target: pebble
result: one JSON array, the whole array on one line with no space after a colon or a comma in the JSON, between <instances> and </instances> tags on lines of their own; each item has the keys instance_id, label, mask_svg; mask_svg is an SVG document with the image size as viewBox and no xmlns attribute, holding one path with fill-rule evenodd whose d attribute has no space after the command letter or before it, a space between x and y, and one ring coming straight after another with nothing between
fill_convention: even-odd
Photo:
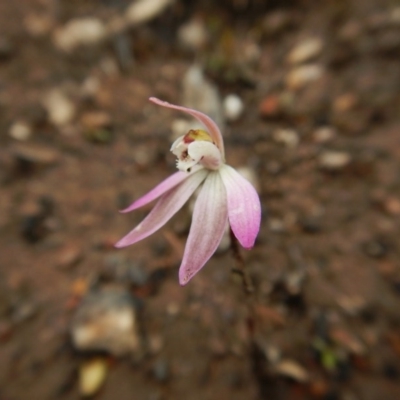
<instances>
[{"instance_id":1,"label":"pebble","mask_svg":"<svg viewBox=\"0 0 400 400\"><path fill-rule=\"evenodd\" d=\"M319 79L323 76L324 70L322 66L318 64L307 64L309 65L304 65L296 67L290 71L286 77L286 84L290 90L296 90L300 89L313 82Z\"/></svg>"},{"instance_id":2,"label":"pebble","mask_svg":"<svg viewBox=\"0 0 400 400\"><path fill-rule=\"evenodd\" d=\"M298 133L295 130L291 129L279 129L273 133L273 137L276 142L284 145L288 148L292 149L297 147L300 141Z\"/></svg>"},{"instance_id":3,"label":"pebble","mask_svg":"<svg viewBox=\"0 0 400 400\"><path fill-rule=\"evenodd\" d=\"M238 95L234 94L229 95L224 98L223 103L224 114L227 120L232 121L236 121L242 114L244 109L244 105L242 100Z\"/></svg>"},{"instance_id":4,"label":"pebble","mask_svg":"<svg viewBox=\"0 0 400 400\"><path fill-rule=\"evenodd\" d=\"M48 166L53 165L59 161L61 157L60 153L56 150L52 148L45 146L34 144L26 144L19 143L14 145L10 149L11 153L17 161L25 165L32 166Z\"/></svg>"},{"instance_id":5,"label":"pebble","mask_svg":"<svg viewBox=\"0 0 400 400\"><path fill-rule=\"evenodd\" d=\"M315 142L320 144L327 143L333 140L336 136L336 131L333 127L327 126L323 126L318 128L313 132L313 137Z\"/></svg>"},{"instance_id":6,"label":"pebble","mask_svg":"<svg viewBox=\"0 0 400 400\"><path fill-rule=\"evenodd\" d=\"M104 383L107 375L108 367L107 361L103 358L96 358L91 360L83 362L79 368L79 382L80 394L85 397L92 396L97 393Z\"/></svg>"},{"instance_id":7,"label":"pebble","mask_svg":"<svg viewBox=\"0 0 400 400\"><path fill-rule=\"evenodd\" d=\"M71 122L75 115L76 111L74 103L59 89L53 89L45 95L43 101L43 105L47 111L50 122L57 126L63 126Z\"/></svg>"},{"instance_id":8,"label":"pebble","mask_svg":"<svg viewBox=\"0 0 400 400\"><path fill-rule=\"evenodd\" d=\"M76 265L81 261L83 257L83 253L82 249L78 246L73 244L68 244L61 248L58 253L56 262L56 266L60 268L65 269L72 267Z\"/></svg>"},{"instance_id":9,"label":"pebble","mask_svg":"<svg viewBox=\"0 0 400 400\"><path fill-rule=\"evenodd\" d=\"M358 100L357 96L353 93L345 93L335 98L335 99L333 103L333 111L339 113L344 113L350 111L355 108L358 102Z\"/></svg>"},{"instance_id":10,"label":"pebble","mask_svg":"<svg viewBox=\"0 0 400 400\"><path fill-rule=\"evenodd\" d=\"M208 33L203 20L199 18L194 18L181 26L178 31L178 39L181 45L186 48L190 50L198 51L202 49L208 41Z\"/></svg>"},{"instance_id":11,"label":"pebble","mask_svg":"<svg viewBox=\"0 0 400 400\"><path fill-rule=\"evenodd\" d=\"M291 16L289 12L279 10L274 12L268 13L267 14L263 22L263 29L264 33L268 36L274 36L284 32L290 27L293 23Z\"/></svg>"},{"instance_id":12,"label":"pebble","mask_svg":"<svg viewBox=\"0 0 400 400\"><path fill-rule=\"evenodd\" d=\"M84 299L77 311L72 323L71 330L73 343L76 348L81 351L105 351L116 356L121 356L135 353L140 349L141 341L138 333L137 318L134 298L125 290L115 287L108 287L89 293Z\"/></svg>"},{"instance_id":13,"label":"pebble","mask_svg":"<svg viewBox=\"0 0 400 400\"><path fill-rule=\"evenodd\" d=\"M316 37L312 37L305 40L295 46L289 53L287 59L288 63L293 64L291 65L297 64L301 64L317 57L321 52L323 48L324 44L321 38Z\"/></svg>"},{"instance_id":14,"label":"pebble","mask_svg":"<svg viewBox=\"0 0 400 400\"><path fill-rule=\"evenodd\" d=\"M20 141L24 141L28 139L31 135L32 133L32 127L25 122L21 121L15 121L11 126L9 130L9 136L16 140Z\"/></svg>"},{"instance_id":15,"label":"pebble","mask_svg":"<svg viewBox=\"0 0 400 400\"><path fill-rule=\"evenodd\" d=\"M318 162L320 167L326 170L331 171L337 171L342 169L347 166L351 162L352 158L350 154L346 152L342 151L325 151L320 154Z\"/></svg>"},{"instance_id":16,"label":"pebble","mask_svg":"<svg viewBox=\"0 0 400 400\"><path fill-rule=\"evenodd\" d=\"M27 31L31 36L36 37L43 37L49 34L54 24L54 19L50 15L46 15L41 13L42 14L28 14L24 21L24 26Z\"/></svg>"},{"instance_id":17,"label":"pebble","mask_svg":"<svg viewBox=\"0 0 400 400\"><path fill-rule=\"evenodd\" d=\"M262 100L259 106L259 112L262 117L276 117L280 115L282 111L282 108L280 96L274 94L268 96Z\"/></svg>"},{"instance_id":18,"label":"pebble","mask_svg":"<svg viewBox=\"0 0 400 400\"><path fill-rule=\"evenodd\" d=\"M350 332L340 327L335 327L330 329L329 335L332 340L338 344L346 348L351 353L360 355L365 354L366 349L363 343Z\"/></svg>"},{"instance_id":19,"label":"pebble","mask_svg":"<svg viewBox=\"0 0 400 400\"><path fill-rule=\"evenodd\" d=\"M93 17L74 19L66 23L63 27L56 30L53 38L55 46L61 50L67 52L71 52L81 46L96 45L105 39L107 32L105 25L100 19Z\"/></svg>"},{"instance_id":20,"label":"pebble","mask_svg":"<svg viewBox=\"0 0 400 400\"><path fill-rule=\"evenodd\" d=\"M155 18L163 12L174 0L138 0L131 3L126 10L125 14L125 18L129 24L136 25L145 23Z\"/></svg>"},{"instance_id":21,"label":"pebble","mask_svg":"<svg viewBox=\"0 0 400 400\"><path fill-rule=\"evenodd\" d=\"M298 382L304 383L308 381L310 377L308 372L305 368L295 361L287 359L283 359L276 364L274 370L279 374L293 379Z\"/></svg>"},{"instance_id":22,"label":"pebble","mask_svg":"<svg viewBox=\"0 0 400 400\"><path fill-rule=\"evenodd\" d=\"M81 119L81 123L86 129L90 129L109 128L111 125L111 117L108 113L101 111L94 111L90 112L87 112L82 115Z\"/></svg>"}]
</instances>

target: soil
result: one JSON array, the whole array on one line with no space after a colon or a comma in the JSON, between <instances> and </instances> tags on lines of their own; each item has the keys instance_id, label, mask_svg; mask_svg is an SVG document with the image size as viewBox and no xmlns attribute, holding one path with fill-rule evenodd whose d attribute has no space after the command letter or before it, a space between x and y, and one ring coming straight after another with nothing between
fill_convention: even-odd
<instances>
[{"instance_id":1,"label":"soil","mask_svg":"<svg viewBox=\"0 0 400 400\"><path fill-rule=\"evenodd\" d=\"M299 1L175 1L148 21L124 28L94 43L84 44L65 52L56 42L56 33L74 18L94 17L105 23L124 14L130 2L123 0L24 0L0 2L0 400L75 399L84 396L79 383L89 360L98 360L107 370L91 396L96 399L146 399L391 400L400 399L400 69L400 3L391 0ZM150 95L182 105L184 76L195 61L222 98L234 92L243 101L244 113L224 126L227 163L253 172L263 208L262 226L254 249L241 252L246 273L255 291L245 291L241 275L234 271L238 263L229 247L221 248L187 286L179 286L177 275L190 222L190 206L183 209L161 230L138 244L119 250L113 245L145 217L152 205L125 215L117 212L175 171L174 156L169 152L174 122L184 116L148 103ZM72 339L75 317L89 294L108 288L123 290L133 299L139 345L134 351L116 354L106 349L79 349ZM180 28L192 20L200 21L209 37L201 45L182 42ZM287 59L291 50L311 37L319 37L320 49L296 64ZM301 76L301 66L312 66L313 78ZM61 116L52 116L51 109L56 102Z\"/></svg>"}]
</instances>

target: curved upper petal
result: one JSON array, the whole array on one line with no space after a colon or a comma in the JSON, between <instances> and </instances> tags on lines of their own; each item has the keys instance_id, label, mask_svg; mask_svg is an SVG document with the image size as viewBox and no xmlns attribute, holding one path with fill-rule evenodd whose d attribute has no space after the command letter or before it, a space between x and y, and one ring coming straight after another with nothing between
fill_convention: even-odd
<instances>
[{"instance_id":1,"label":"curved upper petal","mask_svg":"<svg viewBox=\"0 0 400 400\"><path fill-rule=\"evenodd\" d=\"M118 242L115 245L115 247L124 247L137 242L147 237L163 226L185 203L206 177L208 173L206 169L201 169L187 178L179 185L174 187L163 195L152 210L141 223Z\"/></svg>"},{"instance_id":2,"label":"curved upper petal","mask_svg":"<svg viewBox=\"0 0 400 400\"><path fill-rule=\"evenodd\" d=\"M179 171L168 177L155 187L149 192L145 195L141 197L126 208L120 211L122 213L126 213L132 211L141 207L151 202L182 182L186 179L191 175L198 171L202 168L200 165L199 167L193 168L191 173Z\"/></svg>"},{"instance_id":3,"label":"curved upper petal","mask_svg":"<svg viewBox=\"0 0 400 400\"><path fill-rule=\"evenodd\" d=\"M179 271L179 281L181 285L187 284L192 277L201 269L210 258L217 248L225 231L228 215L226 199L226 191L218 171L210 172L205 181L195 204L191 226L185 249L183 259Z\"/></svg>"},{"instance_id":4,"label":"curved upper petal","mask_svg":"<svg viewBox=\"0 0 400 400\"><path fill-rule=\"evenodd\" d=\"M222 135L218 127L214 121L209 117L203 113L186 107L171 104L165 101L163 101L154 97L150 97L150 101L158 105L172 109L175 109L186 113L197 119L201 123L205 126L208 132L215 143L220 150L221 151L222 159L224 159L224 145Z\"/></svg>"},{"instance_id":5,"label":"curved upper petal","mask_svg":"<svg viewBox=\"0 0 400 400\"><path fill-rule=\"evenodd\" d=\"M259 196L253 186L233 168L227 165L223 165L219 170L227 192L228 213L231 229L242 246L247 249L253 247L257 235L259 231L261 219L261 208Z\"/></svg>"}]
</instances>

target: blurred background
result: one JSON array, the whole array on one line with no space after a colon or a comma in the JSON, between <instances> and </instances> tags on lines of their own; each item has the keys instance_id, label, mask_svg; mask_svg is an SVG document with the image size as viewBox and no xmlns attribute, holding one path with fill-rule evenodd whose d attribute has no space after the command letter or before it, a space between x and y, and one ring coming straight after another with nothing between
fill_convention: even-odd
<instances>
[{"instance_id":1,"label":"blurred background","mask_svg":"<svg viewBox=\"0 0 400 400\"><path fill-rule=\"evenodd\" d=\"M400 398L400 180L400 2L396 0L222 0L19 0L0 3L0 400L39 399L141 399L396 400ZM255 288L253 296L245 296L240 279L231 272L235 265L227 237L203 270L186 287L179 287L177 273L190 223L190 204L160 231L136 245L120 250L112 246L144 217L152 205L123 216L117 212L175 171L175 158L169 151L172 140L194 126L184 115L148 103L150 96L202 110L212 116L224 131L228 164L240 169L257 186L263 206L262 228L254 250L242 252Z\"/></svg>"}]
</instances>

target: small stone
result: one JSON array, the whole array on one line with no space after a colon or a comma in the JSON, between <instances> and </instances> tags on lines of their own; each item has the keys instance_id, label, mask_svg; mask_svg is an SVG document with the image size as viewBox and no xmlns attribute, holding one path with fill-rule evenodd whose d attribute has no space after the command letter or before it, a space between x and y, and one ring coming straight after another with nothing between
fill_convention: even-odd
<instances>
[{"instance_id":1,"label":"small stone","mask_svg":"<svg viewBox=\"0 0 400 400\"><path fill-rule=\"evenodd\" d=\"M72 323L71 332L74 346L81 351L105 351L116 356L119 356L136 353L140 348L141 342L138 332L137 319L134 299L127 291L114 287L110 287L90 293L85 297L74 318Z\"/></svg>"},{"instance_id":2,"label":"small stone","mask_svg":"<svg viewBox=\"0 0 400 400\"><path fill-rule=\"evenodd\" d=\"M348 165L352 159L350 154L346 152L342 151L324 151L319 157L319 166L324 169L330 171L337 171L342 169Z\"/></svg>"},{"instance_id":3,"label":"small stone","mask_svg":"<svg viewBox=\"0 0 400 400\"><path fill-rule=\"evenodd\" d=\"M24 141L28 139L31 135L32 134L32 130L30 126L26 123L22 121L15 121L11 126L9 132L9 136L16 140L20 141Z\"/></svg>"},{"instance_id":4,"label":"small stone","mask_svg":"<svg viewBox=\"0 0 400 400\"><path fill-rule=\"evenodd\" d=\"M88 18L74 19L68 22L67 22L65 26L56 30L53 38L56 46L61 50L66 52L70 52L81 46L95 45L103 41L107 33L104 23L100 20L94 17L86 17Z\"/></svg>"},{"instance_id":5,"label":"small stone","mask_svg":"<svg viewBox=\"0 0 400 400\"><path fill-rule=\"evenodd\" d=\"M62 248L59 252L57 256L56 266L63 269L72 267L78 264L82 260L83 256L82 249L78 246L72 244L68 244Z\"/></svg>"},{"instance_id":6,"label":"small stone","mask_svg":"<svg viewBox=\"0 0 400 400\"><path fill-rule=\"evenodd\" d=\"M323 67L317 64L310 64L301 66L295 68L290 71L286 78L286 84L290 90L296 90L300 89L304 87L310 83L315 82L323 76L324 71Z\"/></svg>"},{"instance_id":7,"label":"small stone","mask_svg":"<svg viewBox=\"0 0 400 400\"><path fill-rule=\"evenodd\" d=\"M290 52L286 60L291 64L300 64L311 60L317 57L321 53L324 44L321 38L313 37L315 38L309 38L296 45Z\"/></svg>"},{"instance_id":8,"label":"small stone","mask_svg":"<svg viewBox=\"0 0 400 400\"><path fill-rule=\"evenodd\" d=\"M82 125L87 129L91 129L108 128L111 126L111 119L110 115L104 112L100 111L91 111L93 112L88 112L82 115L81 120Z\"/></svg>"},{"instance_id":9,"label":"small stone","mask_svg":"<svg viewBox=\"0 0 400 400\"><path fill-rule=\"evenodd\" d=\"M82 396L86 397L91 396L98 392L103 385L105 381L107 374L108 368L107 361L102 358L96 358L91 360L83 362L79 368L79 382L80 392Z\"/></svg>"},{"instance_id":10,"label":"small stone","mask_svg":"<svg viewBox=\"0 0 400 400\"><path fill-rule=\"evenodd\" d=\"M299 138L298 134L295 130L291 129L279 129L273 133L273 137L276 142L284 144L287 147L292 149L297 147L299 143Z\"/></svg>"},{"instance_id":11,"label":"small stone","mask_svg":"<svg viewBox=\"0 0 400 400\"><path fill-rule=\"evenodd\" d=\"M45 108L47 110L50 122L57 126L62 126L67 124L71 122L74 117L76 112L75 107L71 100L59 89L54 89L48 92L43 101L43 105Z\"/></svg>"},{"instance_id":12,"label":"small stone","mask_svg":"<svg viewBox=\"0 0 400 400\"><path fill-rule=\"evenodd\" d=\"M30 14L24 19L24 24L25 28L31 36L38 37L42 37L49 34L54 24L54 20L49 15L41 14Z\"/></svg>"},{"instance_id":13,"label":"small stone","mask_svg":"<svg viewBox=\"0 0 400 400\"><path fill-rule=\"evenodd\" d=\"M350 351L351 353L361 355L365 353L366 349L362 342L358 339L351 333L343 328L335 327L330 330L329 335L332 340L338 344L346 348L346 350Z\"/></svg>"},{"instance_id":14,"label":"small stone","mask_svg":"<svg viewBox=\"0 0 400 400\"><path fill-rule=\"evenodd\" d=\"M290 13L285 11L280 10L273 12L267 14L263 22L263 27L264 33L268 36L272 36L277 35L283 32L290 27L293 23Z\"/></svg>"},{"instance_id":15,"label":"small stone","mask_svg":"<svg viewBox=\"0 0 400 400\"><path fill-rule=\"evenodd\" d=\"M15 159L20 162L27 164L41 166L46 166L53 165L60 160L60 153L54 149L45 146L29 144L15 144L10 149Z\"/></svg>"},{"instance_id":16,"label":"small stone","mask_svg":"<svg viewBox=\"0 0 400 400\"><path fill-rule=\"evenodd\" d=\"M298 382L304 383L309 381L309 374L306 369L299 364L293 360L284 359L275 365L275 371L279 374L293 379Z\"/></svg>"},{"instance_id":17,"label":"small stone","mask_svg":"<svg viewBox=\"0 0 400 400\"><path fill-rule=\"evenodd\" d=\"M198 51L204 47L208 40L208 33L204 24L203 20L199 18L194 18L183 25L179 28L178 33L178 39L181 44L186 48L190 50Z\"/></svg>"},{"instance_id":18,"label":"small stone","mask_svg":"<svg viewBox=\"0 0 400 400\"><path fill-rule=\"evenodd\" d=\"M140 24L145 23L155 18L163 12L174 0L137 0L130 5L126 10L125 14L125 18L129 24L136 25Z\"/></svg>"},{"instance_id":19,"label":"small stone","mask_svg":"<svg viewBox=\"0 0 400 400\"><path fill-rule=\"evenodd\" d=\"M262 117L276 117L280 115L282 111L281 98L277 95L269 95L261 101L259 108L259 112Z\"/></svg>"},{"instance_id":20,"label":"small stone","mask_svg":"<svg viewBox=\"0 0 400 400\"><path fill-rule=\"evenodd\" d=\"M339 96L334 100L333 107L334 112L340 113L344 113L354 109L358 102L358 99L356 95L352 93L346 93Z\"/></svg>"},{"instance_id":21,"label":"small stone","mask_svg":"<svg viewBox=\"0 0 400 400\"><path fill-rule=\"evenodd\" d=\"M242 100L238 95L234 94L229 94L231 95L226 96L223 102L224 113L226 118L231 121L235 121L236 120L241 116L244 109L244 105Z\"/></svg>"},{"instance_id":22,"label":"small stone","mask_svg":"<svg viewBox=\"0 0 400 400\"><path fill-rule=\"evenodd\" d=\"M399 199L395 197L389 197L383 200L383 207L386 212L391 215L397 216L400 215L400 199Z\"/></svg>"},{"instance_id":23,"label":"small stone","mask_svg":"<svg viewBox=\"0 0 400 400\"><path fill-rule=\"evenodd\" d=\"M324 126L316 129L313 134L314 141L321 144L330 142L331 141L335 138L336 134L336 130L332 127L328 126Z\"/></svg>"}]
</instances>

